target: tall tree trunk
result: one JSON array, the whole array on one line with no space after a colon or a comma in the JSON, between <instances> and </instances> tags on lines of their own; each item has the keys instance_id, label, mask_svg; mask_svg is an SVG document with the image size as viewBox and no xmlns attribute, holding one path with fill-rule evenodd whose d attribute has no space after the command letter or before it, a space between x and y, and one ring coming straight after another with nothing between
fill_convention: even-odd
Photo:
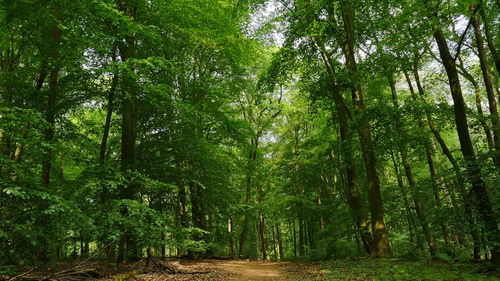
<instances>
[{"instance_id":1,"label":"tall tree trunk","mask_svg":"<svg viewBox=\"0 0 500 281\"><path fill-rule=\"evenodd\" d=\"M408 223L408 225L410 237L409 236L410 243L414 243L415 242L414 237L414 223L413 216L409 202L407 197L405 187L404 189L403 179L400 172L394 153L391 152L391 156L394 167L395 172L399 189L402 197Z\"/></svg>"},{"instance_id":2,"label":"tall tree trunk","mask_svg":"<svg viewBox=\"0 0 500 281\"><path fill-rule=\"evenodd\" d=\"M229 249L229 255L230 257L234 257L234 253L235 253L234 249L233 232L233 221L231 217L229 217L228 222L228 231Z\"/></svg>"},{"instance_id":3,"label":"tall tree trunk","mask_svg":"<svg viewBox=\"0 0 500 281\"><path fill-rule=\"evenodd\" d=\"M205 217L203 208L203 204L201 190L199 184L193 181L189 184L190 190L191 199L192 213L192 220L193 226L197 228L202 230L206 230ZM205 239L204 234L196 234L192 239L199 241L204 241ZM192 258L198 258L199 254L194 251L189 251L189 256Z\"/></svg>"},{"instance_id":4,"label":"tall tree trunk","mask_svg":"<svg viewBox=\"0 0 500 281\"><path fill-rule=\"evenodd\" d=\"M99 160L101 165L105 163L106 150L109 134L111 124L111 120L113 111L113 106L115 94L118 83L118 76L116 72L113 76L110 89L108 95L107 113L101 142L100 147ZM113 50L112 61L116 63L116 57L117 47L113 45Z\"/></svg>"},{"instance_id":5,"label":"tall tree trunk","mask_svg":"<svg viewBox=\"0 0 500 281\"><path fill-rule=\"evenodd\" d=\"M361 83L354 54L354 24L353 19L354 15L354 11L349 1L341 1L341 6L342 16L346 33L346 42L342 45L347 67L351 75L353 100L355 105L355 110L360 119L359 122L358 133L360 140L362 153L365 166L371 217L372 231L374 242L372 255L378 257L392 257L392 252L390 246L384 219L383 201L381 196L380 185L377 169L377 160L374 149L371 136L371 126L368 117L365 113L366 107L364 103L365 95L364 87Z\"/></svg>"},{"instance_id":6,"label":"tall tree trunk","mask_svg":"<svg viewBox=\"0 0 500 281\"><path fill-rule=\"evenodd\" d=\"M272 246L273 250L274 260L278 260L279 259L277 245L277 238L276 231L275 227L271 227L272 241Z\"/></svg>"},{"instance_id":7,"label":"tall tree trunk","mask_svg":"<svg viewBox=\"0 0 500 281\"><path fill-rule=\"evenodd\" d=\"M450 53L449 48L443 33L439 25L435 25L433 35L439 48L440 56L448 77L452 97L454 101L455 121L463 156L466 161L466 165L468 176L472 186L471 192L474 194L477 204L477 208L481 218L485 224L486 232L487 230L488 239L493 246L491 251L492 257L492 261L496 264L500 264L500 234L498 229L498 225L485 185L481 177L481 170L477 162L468 128L468 123L466 113L466 108L456 67L454 60ZM437 19L437 15L433 16Z\"/></svg>"},{"instance_id":8,"label":"tall tree trunk","mask_svg":"<svg viewBox=\"0 0 500 281\"><path fill-rule=\"evenodd\" d=\"M479 233L476 228L473 216L473 211L470 199L467 193L465 185L465 180L462 175L462 173L458 164L433 121L433 120L429 111L425 110L428 125L435 138L440 146L443 153L447 158L452 166L454 171L458 188L464 203L464 215L468 224L470 232L473 237L474 245L474 253L480 252L480 245L475 242L479 241ZM425 92L421 84L416 61L413 68L413 73L421 101L425 103ZM413 99L417 102L417 97L414 93L411 81L408 80L408 82Z\"/></svg>"},{"instance_id":9,"label":"tall tree trunk","mask_svg":"<svg viewBox=\"0 0 500 281\"><path fill-rule=\"evenodd\" d=\"M285 257L284 256L283 246L282 239L280 224L279 224L277 225L276 226L276 231L278 244L279 260L284 260Z\"/></svg>"},{"instance_id":10,"label":"tall tree trunk","mask_svg":"<svg viewBox=\"0 0 500 281\"><path fill-rule=\"evenodd\" d=\"M295 217L292 222L293 234L293 248L294 258L298 257L297 256L297 243L296 234Z\"/></svg>"},{"instance_id":11,"label":"tall tree trunk","mask_svg":"<svg viewBox=\"0 0 500 281\"><path fill-rule=\"evenodd\" d=\"M263 192L262 187L263 186L259 185L257 187L257 193L259 208L259 220L259 226L258 228L262 257L263 260L268 260L269 258L267 250L268 243L267 239L266 230L265 220L265 216L262 209L262 204L264 200L264 196Z\"/></svg>"},{"instance_id":12,"label":"tall tree trunk","mask_svg":"<svg viewBox=\"0 0 500 281\"><path fill-rule=\"evenodd\" d=\"M55 113L58 89L58 78L60 67L60 52L61 32L60 23L58 20L61 10L60 4L56 4L55 9L55 19L52 37L52 41L50 45L52 64L49 74L49 85L48 98L45 116L45 121L47 122L47 126L44 132L44 140L49 146L43 151L43 155L41 175L41 183L45 188L49 188L50 180L50 175L52 160L52 147L54 139ZM49 240L46 236L37 238L39 243L37 255L37 260L43 262L47 262L49 258ZM42 214L40 220L44 227L46 227L48 218L46 215ZM41 208L47 208L45 201Z\"/></svg>"},{"instance_id":13,"label":"tall tree trunk","mask_svg":"<svg viewBox=\"0 0 500 281\"><path fill-rule=\"evenodd\" d=\"M121 156L121 170L127 174L136 169L135 168L136 126L136 87L134 78L131 69L122 74L123 79L120 87L123 89L122 104L121 103L122 115ZM117 258L120 262L126 259L131 260L136 260L139 256L139 251L136 240L133 236L130 230L125 230L122 238L124 241L120 243L120 247L127 247L118 251L122 254ZM127 60L135 58L136 48L136 44L134 36L125 36L124 40L118 45L122 62L127 63ZM119 8L125 15L135 19L136 5L135 1L127 1L118 3ZM124 185L120 191L120 198L132 200L136 195L136 187L130 181ZM126 216L128 214L128 210L125 206L122 210L122 214Z\"/></svg>"},{"instance_id":14,"label":"tall tree trunk","mask_svg":"<svg viewBox=\"0 0 500 281\"><path fill-rule=\"evenodd\" d=\"M475 92L475 102L479 117L479 121L484 130L487 144L490 151L494 154L494 149L495 149L494 145L493 138L491 131L484 119L484 115L482 105L482 98L481 89L478 83L473 75L469 73L467 69L464 66L461 60L461 57L458 57L459 63L457 66L460 74L467 80L472 84ZM493 156L493 162L496 162L494 155Z\"/></svg>"},{"instance_id":15,"label":"tall tree trunk","mask_svg":"<svg viewBox=\"0 0 500 281\"><path fill-rule=\"evenodd\" d=\"M177 195L177 212L178 226L183 230L189 226L188 219L187 200L186 187L183 182L179 171L182 165L178 164L177 181L178 192ZM185 249L179 247L177 250L179 256L185 255ZM184 235L182 230L181 235L177 238L180 240L188 239Z\"/></svg>"},{"instance_id":16,"label":"tall tree trunk","mask_svg":"<svg viewBox=\"0 0 500 281\"><path fill-rule=\"evenodd\" d=\"M491 26L484 9L485 7L482 1L482 0L478 1L480 2L479 11L484 24L484 29L486 37L486 41L491 54L493 58L498 75L500 76L500 55L495 44L493 36L491 33Z\"/></svg>"},{"instance_id":17,"label":"tall tree trunk","mask_svg":"<svg viewBox=\"0 0 500 281\"><path fill-rule=\"evenodd\" d=\"M433 191L435 202L437 208L441 213L442 209L442 201L439 192L439 184L437 180L436 169L435 167L431 149L426 148L426 156L432 183ZM442 232L444 241L447 246L451 246L451 241L448 226L445 218L440 218L439 222ZM435 141L431 140L432 144L435 146L434 142Z\"/></svg>"},{"instance_id":18,"label":"tall tree trunk","mask_svg":"<svg viewBox=\"0 0 500 281\"><path fill-rule=\"evenodd\" d=\"M265 221L265 217L263 213L260 213L259 218L259 235L262 257L263 260L268 260L269 258L267 250L267 239Z\"/></svg>"},{"instance_id":19,"label":"tall tree trunk","mask_svg":"<svg viewBox=\"0 0 500 281\"><path fill-rule=\"evenodd\" d=\"M429 224L420 199L419 193L417 190L417 185L414 178L410 162L404 142L405 138L405 134L404 130L403 125L401 121L402 116L398 112L396 118L396 127L400 136L397 141L401 156L403 166L413 199L416 212L424 234L426 238L430 253L432 257L435 257L437 253L437 247L435 243L433 234L429 226ZM395 84L391 73L389 78L388 78L391 90L392 96L392 100L394 108L398 111L399 110L399 106Z\"/></svg>"},{"instance_id":20,"label":"tall tree trunk","mask_svg":"<svg viewBox=\"0 0 500 281\"><path fill-rule=\"evenodd\" d=\"M304 220L300 215L299 218L299 253L300 257L304 257L305 255L305 251L306 243L305 239L306 239L305 235L305 231Z\"/></svg>"},{"instance_id":21,"label":"tall tree trunk","mask_svg":"<svg viewBox=\"0 0 500 281\"><path fill-rule=\"evenodd\" d=\"M484 83L486 89L490 112L493 132L495 148L493 152L493 156L494 162L497 168L500 169L500 120L498 114L497 105L495 95L494 88L491 76L487 59L486 51L484 47L484 41L481 33L480 22L480 17L476 12L472 17L472 26L474 27L474 31L480 64L483 77ZM472 7L473 10L477 9L477 5Z\"/></svg>"},{"instance_id":22,"label":"tall tree trunk","mask_svg":"<svg viewBox=\"0 0 500 281\"><path fill-rule=\"evenodd\" d=\"M251 150L248 157L246 176L245 189L246 193L245 198L245 205L249 206L251 199L252 175L256 158L257 160L257 153L259 146L259 138L255 138L251 140ZM244 215L244 223L239 242L239 254L240 256L244 255L245 251L246 242L248 237L250 219L249 217L250 215L246 210L243 215Z\"/></svg>"},{"instance_id":23,"label":"tall tree trunk","mask_svg":"<svg viewBox=\"0 0 500 281\"><path fill-rule=\"evenodd\" d=\"M335 73L332 62L324 46L320 40L316 39L315 41L317 49L319 50L328 71L331 77L331 85L332 95L335 105L339 121L339 126L343 159L345 163L346 181L346 193L348 203L354 215L357 228L361 235L365 251L369 254L372 254L373 250L373 239L369 229L368 220L364 211L360 193L357 182L357 175L355 163L355 155L353 152L351 136L349 132L349 110L341 93L335 79Z\"/></svg>"},{"instance_id":24,"label":"tall tree trunk","mask_svg":"<svg viewBox=\"0 0 500 281\"><path fill-rule=\"evenodd\" d=\"M316 189L317 203L320 207L322 206L321 191L318 189ZM322 231L325 227L325 224L323 216L321 215L319 221L321 230L322 228Z\"/></svg>"},{"instance_id":25,"label":"tall tree trunk","mask_svg":"<svg viewBox=\"0 0 500 281\"><path fill-rule=\"evenodd\" d=\"M43 186L48 187L50 183L50 175L52 155L52 150L51 146L54 139L55 111L57 96L58 76L60 68L59 61L60 56L59 51L59 46L61 39L61 30L58 22L55 21L52 39L51 50L52 54L51 55L53 61L49 76L49 86L48 99L45 116L45 119L48 125L44 132L44 139L50 146L44 151L44 155L42 163L42 175L41 177ZM60 13L60 6L56 5L56 19Z\"/></svg>"}]
</instances>

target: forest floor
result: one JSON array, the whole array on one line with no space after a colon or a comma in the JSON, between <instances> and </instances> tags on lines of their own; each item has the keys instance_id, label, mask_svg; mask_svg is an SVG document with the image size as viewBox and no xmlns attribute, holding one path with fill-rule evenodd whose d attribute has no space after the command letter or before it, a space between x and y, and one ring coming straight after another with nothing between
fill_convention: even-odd
<instances>
[{"instance_id":1,"label":"forest floor","mask_svg":"<svg viewBox=\"0 0 500 281\"><path fill-rule=\"evenodd\" d=\"M92 262L84 264L77 268L73 265L68 264L60 265L59 269L26 271L28 274L10 276L0 275L0 280L35 281L43 280L84 281L96 280L107 281L123 281L127 280L142 281L292 281L389 280L451 280L455 281L500 280L500 270L485 263L452 263L441 261L422 262L393 259L374 259L364 258L353 260L316 263L310 262L284 262L241 260L185 260L169 259L165 260L155 259L146 264L146 260L136 263L115 265Z\"/></svg>"},{"instance_id":2,"label":"forest floor","mask_svg":"<svg viewBox=\"0 0 500 281\"><path fill-rule=\"evenodd\" d=\"M259 261L249 260L218 260L186 261L182 261L174 261L172 265L181 270L176 274L165 274L161 272L149 273L141 274L134 277L135 280L147 281L163 280L188 281L186 280L201 281L207 280L216 281L281 281L292 280L327 280L319 277L323 274L320 263ZM112 277L110 280L116 281ZM191 272L200 272L193 274Z\"/></svg>"}]
</instances>

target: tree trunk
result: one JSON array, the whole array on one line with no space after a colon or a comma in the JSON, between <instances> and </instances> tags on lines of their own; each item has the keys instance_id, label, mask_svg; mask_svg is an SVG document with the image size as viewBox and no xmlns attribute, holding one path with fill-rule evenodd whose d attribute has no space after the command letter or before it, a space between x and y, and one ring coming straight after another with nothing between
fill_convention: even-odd
<instances>
[{"instance_id":1,"label":"tree trunk","mask_svg":"<svg viewBox=\"0 0 500 281\"><path fill-rule=\"evenodd\" d=\"M346 193L348 203L354 215L357 228L361 235L365 251L369 254L372 254L373 250L373 239L371 233L370 235L368 220L363 210L364 210L357 182L357 175L355 164L355 155L353 152L351 136L349 132L349 110L338 87L335 78L335 72L332 64L331 59L326 51L324 46L320 40L316 40L316 45L322 57L326 67L331 77L331 85L332 95L335 105L339 121L340 136L346 175L347 180L346 185Z\"/></svg>"},{"instance_id":2,"label":"tree trunk","mask_svg":"<svg viewBox=\"0 0 500 281\"><path fill-rule=\"evenodd\" d=\"M261 247L262 259L264 260L268 260L269 258L267 250L267 239L265 223L265 218L264 214L261 213L259 216L259 236Z\"/></svg>"},{"instance_id":3,"label":"tree trunk","mask_svg":"<svg viewBox=\"0 0 500 281\"><path fill-rule=\"evenodd\" d=\"M255 138L251 140L251 149L250 153L248 157L245 188L246 193L245 198L245 204L248 206L251 200L251 193L252 179L253 167L257 158L257 152L259 145L259 138ZM246 241L247 239L249 227L248 226L250 222L250 218L249 217L250 215L246 210L243 215L244 215L244 225L240 236L239 245L239 255L242 256L245 252Z\"/></svg>"},{"instance_id":4,"label":"tree trunk","mask_svg":"<svg viewBox=\"0 0 500 281\"><path fill-rule=\"evenodd\" d=\"M398 165L394 156L394 153L391 152L391 156L397 180L398 185L401 195L405 209L407 218L410 237L409 238L410 243L414 243L415 242L414 237L414 223L413 216L409 202L407 197L405 187L404 189L403 179L399 170L399 165Z\"/></svg>"},{"instance_id":5,"label":"tree trunk","mask_svg":"<svg viewBox=\"0 0 500 281\"><path fill-rule=\"evenodd\" d=\"M491 26L484 9L484 5L481 0L480 0L481 6L480 4L479 11L482 19L483 19L485 35L486 35L486 41L491 54L493 58L498 75L500 76L500 56L496 47L495 44L493 35L491 33Z\"/></svg>"},{"instance_id":6,"label":"tree trunk","mask_svg":"<svg viewBox=\"0 0 500 281\"><path fill-rule=\"evenodd\" d=\"M296 231L295 220L294 218L292 222L293 232L293 248L294 258L298 257L297 256L297 246Z\"/></svg>"},{"instance_id":7,"label":"tree trunk","mask_svg":"<svg viewBox=\"0 0 500 281\"><path fill-rule=\"evenodd\" d=\"M177 177L178 195L177 193L178 200L177 213L178 225L181 230L182 228L181 235L176 239L181 240L188 239L184 235L183 230L189 226L188 219L187 203L187 199L186 188L182 180L180 173L178 171ZM185 254L185 249L178 247L178 255L181 256ZM178 169L181 169L180 165L178 165Z\"/></svg>"},{"instance_id":8,"label":"tree trunk","mask_svg":"<svg viewBox=\"0 0 500 281\"><path fill-rule=\"evenodd\" d=\"M231 216L228 220L228 230L229 248L229 255L230 257L234 257L234 253L235 253L234 249L233 234L233 222Z\"/></svg>"},{"instance_id":9,"label":"tree trunk","mask_svg":"<svg viewBox=\"0 0 500 281\"><path fill-rule=\"evenodd\" d=\"M57 18L60 16L61 8L59 4L56 4L55 9L55 19L51 45L50 49L51 53L52 65L49 74L49 85L48 98L45 116L45 121L47 122L47 126L44 132L44 141L49 145L43 150L43 155L41 175L41 183L45 188L49 188L50 182L50 175L52 160L52 147L54 139L55 111L58 89L58 78L60 67L60 53L59 47L61 39L61 28ZM38 237L37 239L39 243L38 251L36 254L38 262L48 262L49 258L49 239L46 237ZM46 215L42 214L40 218L40 222L45 228L47 223L48 218ZM43 202L41 208L48 208L47 202Z\"/></svg>"},{"instance_id":10,"label":"tree trunk","mask_svg":"<svg viewBox=\"0 0 500 281\"><path fill-rule=\"evenodd\" d=\"M277 236L278 244L279 260L284 260L284 255L283 248L282 237L279 223L277 226L276 224L276 232Z\"/></svg>"},{"instance_id":11,"label":"tree trunk","mask_svg":"<svg viewBox=\"0 0 500 281\"><path fill-rule=\"evenodd\" d=\"M191 198L192 214L192 222L193 226L197 228L202 230L206 230L205 213L204 214L203 200L202 196L201 189L198 183L192 181L189 185ZM205 235L200 233L195 235L191 238L196 241L205 241ZM191 258L197 258L201 255L198 252L189 250L188 253Z\"/></svg>"},{"instance_id":12,"label":"tree trunk","mask_svg":"<svg viewBox=\"0 0 500 281\"><path fill-rule=\"evenodd\" d=\"M479 84L476 80L474 76L469 73L465 67L464 67L460 56L458 59L460 63L456 65L460 70L460 74L472 84L475 92L475 102L479 117L479 121L484 130L487 144L490 151L493 155L492 156L493 161L495 164L494 149L495 149L492 135L489 127L484 119L484 115L482 105L482 99L481 90Z\"/></svg>"},{"instance_id":13,"label":"tree trunk","mask_svg":"<svg viewBox=\"0 0 500 281\"><path fill-rule=\"evenodd\" d=\"M477 13L472 16L472 26L474 27L474 31L480 64L487 95L491 117L495 148L493 152L493 156L494 162L497 168L500 169L500 119L499 119L495 95L494 88L491 76L487 59L486 51L484 47L484 41L481 33L479 16ZM477 9L477 7L473 6L473 10Z\"/></svg>"},{"instance_id":14,"label":"tree trunk","mask_svg":"<svg viewBox=\"0 0 500 281\"><path fill-rule=\"evenodd\" d=\"M396 122L396 127L400 136L397 141L401 156L403 166L408 182L413 199L416 212L424 234L426 238L430 253L432 257L435 257L437 253L437 247L435 243L433 234L430 229L428 221L421 202L419 194L417 190L417 185L414 178L410 162L404 142L405 140L405 134L404 130L403 125L401 121L402 116L397 111ZM395 85L392 75L388 78L391 90L392 96L392 100L394 108L398 111L399 107Z\"/></svg>"},{"instance_id":15,"label":"tree trunk","mask_svg":"<svg viewBox=\"0 0 500 281\"><path fill-rule=\"evenodd\" d=\"M354 25L353 21L354 11L349 1L341 1L342 16L346 33L346 41L342 45L347 67L350 73L353 82L352 89L353 99L356 113L360 118L359 122L358 133L360 140L362 153L365 166L371 217L372 231L374 242L372 255L378 257L392 257L392 252L390 246L384 219L383 201L381 196L380 185L377 169L377 160L372 142L370 121L365 113L366 107L364 103L365 93L358 74L356 62L354 55Z\"/></svg>"},{"instance_id":16,"label":"tree trunk","mask_svg":"<svg viewBox=\"0 0 500 281\"><path fill-rule=\"evenodd\" d=\"M52 55L51 54L53 64L50 70L49 79L49 86L48 99L45 117L45 119L48 125L44 132L44 139L49 145L44 152L44 155L42 163L42 175L41 177L43 186L48 187L50 183L50 175L52 155L52 150L51 146L54 139L55 111L57 96L58 76L60 68L59 64L60 64L59 60L60 56L59 51L59 46L61 39L61 30L58 22L55 22L54 27L52 40L53 40L51 49ZM60 6L56 6L56 17L58 17L60 13Z\"/></svg>"},{"instance_id":17,"label":"tree trunk","mask_svg":"<svg viewBox=\"0 0 500 281\"><path fill-rule=\"evenodd\" d=\"M102 138L100 146L99 160L102 166L105 161L107 141L108 141L109 134L113 110L113 106L114 98L118 82L118 76L115 72L112 79L111 86L108 96L107 112L106 117ZM116 62L116 47L114 47L112 59L113 62Z\"/></svg>"},{"instance_id":18,"label":"tree trunk","mask_svg":"<svg viewBox=\"0 0 500 281\"><path fill-rule=\"evenodd\" d=\"M480 247L480 245L476 243L479 239L479 234L475 226L475 223L473 217L473 210L471 204L470 199L467 195L465 184L465 180L463 177L458 163L452 154L444 140L441 136L439 131L435 125L432 119L430 112L427 109L425 112L427 120L428 125L430 129L441 148L443 153L447 158L451 164L457 180L457 184L464 203L464 215L468 224L470 232L473 237L474 247L476 253ZM418 73L417 64L415 63L413 68L413 72L415 80L421 101L425 102L424 98L425 94L424 90L420 82L420 78ZM411 81L408 81L410 87L410 91L412 91ZM416 95L412 94L413 99L417 100Z\"/></svg>"},{"instance_id":19,"label":"tree trunk","mask_svg":"<svg viewBox=\"0 0 500 281\"><path fill-rule=\"evenodd\" d=\"M123 89L122 106L122 125L121 148L121 168L124 173L128 174L135 169L136 126L135 108L136 98L136 87L134 78L131 69L122 74L123 77L121 87ZM119 262L126 260L137 260L139 257L139 251L135 238L129 230L125 230L122 239L125 241L120 245L127 248L121 250L121 255L119 255ZM123 41L118 45L122 62L126 63L128 59L133 59L135 56L135 38L132 36L126 36ZM120 199L127 199L131 200L135 198L136 194L135 185L129 181L120 191ZM118 3L118 7L126 15L135 19L136 8L134 1L127 1L124 3ZM127 208L123 207L122 214L126 216L128 212Z\"/></svg>"},{"instance_id":20,"label":"tree trunk","mask_svg":"<svg viewBox=\"0 0 500 281\"><path fill-rule=\"evenodd\" d=\"M304 221L303 219L299 217L299 255L300 257L304 257L305 253L306 242L305 239L305 230Z\"/></svg>"},{"instance_id":21,"label":"tree trunk","mask_svg":"<svg viewBox=\"0 0 500 281\"><path fill-rule=\"evenodd\" d=\"M466 165L468 176L472 186L472 193L474 194L480 216L484 223L487 231L488 239L493 246L491 251L493 263L500 264L500 235L496 218L484 183L481 177L481 170L477 162L468 128L468 123L466 113L466 108L457 71L454 60L449 51L448 45L440 27L437 24L434 28L434 37L438 46L442 62L445 68L448 78L452 97L454 101L455 121L463 156L466 161Z\"/></svg>"}]
</instances>

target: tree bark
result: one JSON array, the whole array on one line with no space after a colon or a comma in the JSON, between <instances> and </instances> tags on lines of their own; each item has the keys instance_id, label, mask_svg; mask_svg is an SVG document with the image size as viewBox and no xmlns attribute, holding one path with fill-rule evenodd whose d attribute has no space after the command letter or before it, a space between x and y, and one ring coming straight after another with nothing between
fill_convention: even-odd
<instances>
[{"instance_id":1,"label":"tree bark","mask_svg":"<svg viewBox=\"0 0 500 281\"><path fill-rule=\"evenodd\" d=\"M473 237L475 253L480 251L480 245L476 243L479 239L479 234L475 226L475 223L473 217L473 211L470 200L471 200L467 194L465 184L465 180L462 175L462 173L457 161L452 154L433 121L433 120L429 111L425 110L428 125L430 129L441 148L443 153L447 158L451 164L457 180L457 184L464 203L464 215L468 224L470 232ZM420 82L420 78L418 73L417 64L415 63L413 68L413 72L415 80L421 101L425 103L424 96L425 98L425 93L423 88ZM411 81L407 80L410 87L410 91L412 91ZM417 100L417 96L412 93L413 100Z\"/></svg>"},{"instance_id":2,"label":"tree bark","mask_svg":"<svg viewBox=\"0 0 500 281\"><path fill-rule=\"evenodd\" d=\"M136 100L136 89L135 80L130 72L124 72L121 87L123 90L122 105L121 103L122 115L121 156L121 168L123 172L127 174L135 170L136 125L136 110L135 106ZM124 249L120 250L119 260L120 262L126 259L133 260L137 260L139 256L139 250L134 236L127 230L122 238L124 242L120 244ZM136 50L135 44L136 44L134 36L128 35L124 39L118 46L122 62L127 63L127 59L134 59ZM136 195L136 188L134 184L130 182L120 189L120 198L132 200ZM136 7L134 1L125 1L125 3L118 3L118 8L128 16L135 19ZM125 216L128 212L125 206L122 212Z\"/></svg>"},{"instance_id":3,"label":"tree bark","mask_svg":"<svg viewBox=\"0 0 500 281\"><path fill-rule=\"evenodd\" d=\"M406 193L407 193L404 187L403 180L399 169L399 165L397 164L396 159L394 156L394 153L391 152L391 156L397 180L398 185L401 195L405 209L408 223L408 227L410 236L409 239L410 243L414 243L415 242L414 237L414 223L413 216L409 202Z\"/></svg>"},{"instance_id":4,"label":"tree bark","mask_svg":"<svg viewBox=\"0 0 500 281\"><path fill-rule=\"evenodd\" d=\"M231 217L229 217L228 222L228 231L229 249L229 255L230 257L234 257L234 253L235 253L234 249L233 234L233 221Z\"/></svg>"},{"instance_id":5,"label":"tree bark","mask_svg":"<svg viewBox=\"0 0 500 281\"><path fill-rule=\"evenodd\" d=\"M494 63L498 74L500 77L500 56L498 52L497 48L495 45L493 36L491 33L491 26L486 14L482 0L479 0L480 4L479 11L484 24L484 29L486 37L486 41L492 57L493 57Z\"/></svg>"},{"instance_id":6,"label":"tree bark","mask_svg":"<svg viewBox=\"0 0 500 281\"><path fill-rule=\"evenodd\" d=\"M265 217L262 208L259 212L259 226L258 228L262 257L263 260L268 260L269 258L267 250L268 244L266 232ZM257 187L257 193L259 208L261 208L261 204L262 204L264 200L264 196L263 192L262 187L263 186L259 185Z\"/></svg>"},{"instance_id":7,"label":"tree bark","mask_svg":"<svg viewBox=\"0 0 500 281\"><path fill-rule=\"evenodd\" d=\"M497 104L496 101L494 88L488 63L487 58L486 51L484 47L484 41L481 33L480 22L480 17L476 12L472 17L472 24L474 31L480 64L487 96L491 118L494 142L493 160L497 168L500 169L500 120L498 114ZM477 9L477 5L472 7L473 10Z\"/></svg>"},{"instance_id":8,"label":"tree bark","mask_svg":"<svg viewBox=\"0 0 500 281\"><path fill-rule=\"evenodd\" d=\"M111 122L113 110L113 106L115 94L118 83L118 75L115 73L113 76L110 90L108 94L108 98L107 111L105 123L103 131L103 134L100 146L99 160L101 165L103 165L105 161L106 152L106 148L108 140ZM112 59L113 62L116 62L116 47L114 47Z\"/></svg>"},{"instance_id":9,"label":"tree bark","mask_svg":"<svg viewBox=\"0 0 500 281\"><path fill-rule=\"evenodd\" d=\"M364 102L365 96L365 92L358 73L356 61L354 55L354 11L349 1L341 1L341 8L343 21L346 34L346 41L342 45L347 67L350 73L352 82L352 94L356 113L359 118L358 134L360 139L363 158L365 165L366 175L368 187L368 195L370 207L372 230L374 241L374 250L372 255L378 257L391 257L392 253L385 224L383 205L380 188L380 183L377 171L377 160L372 142L370 122L365 112L366 108Z\"/></svg>"},{"instance_id":10,"label":"tree bark","mask_svg":"<svg viewBox=\"0 0 500 281\"><path fill-rule=\"evenodd\" d=\"M265 221L265 217L263 213L262 212L259 216L259 235L261 247L262 259L264 260L268 260L269 258L267 250L267 239Z\"/></svg>"},{"instance_id":11,"label":"tree bark","mask_svg":"<svg viewBox=\"0 0 500 281\"><path fill-rule=\"evenodd\" d=\"M277 236L278 244L279 260L284 260L284 255L282 239L280 224L276 225L276 232Z\"/></svg>"},{"instance_id":12,"label":"tree bark","mask_svg":"<svg viewBox=\"0 0 500 281\"><path fill-rule=\"evenodd\" d=\"M249 206L251 199L251 194L252 176L253 168L255 164L255 160L257 159L257 151L259 147L259 138L255 138L251 140L251 150L248 156L246 180L245 185L245 193L246 191L245 200L245 204ZM239 242L239 256L244 256L245 250L246 242L248 234L250 220L249 216L250 216L246 210L243 215L244 215L244 223Z\"/></svg>"},{"instance_id":13,"label":"tree bark","mask_svg":"<svg viewBox=\"0 0 500 281\"><path fill-rule=\"evenodd\" d=\"M369 254L372 254L373 250L373 239L371 233L370 235L368 220L363 210L364 210L357 181L357 175L355 163L356 162L352 146L352 141L349 129L349 119L350 113L336 82L335 73L331 59L321 41L316 39L315 41L317 49L318 49L322 57L327 70L331 77L331 87L332 95L336 109L338 118L343 158L345 164L346 180L346 193L348 203L353 212L357 228L360 233L365 251Z\"/></svg>"},{"instance_id":14,"label":"tree bark","mask_svg":"<svg viewBox=\"0 0 500 281\"><path fill-rule=\"evenodd\" d=\"M52 156L52 150L51 146L54 139L55 112L55 108L57 100L58 87L58 76L60 68L59 63L60 56L59 51L59 46L61 39L61 30L58 22L55 22L53 31L52 40L51 56L53 61L49 76L49 84L48 99L45 116L45 120L47 123L47 127L44 131L44 139L49 145L44 152L44 155L42 163L42 171L41 180L43 186L48 187L50 183L50 176ZM58 17L60 13L60 6L56 6L56 17Z\"/></svg>"},{"instance_id":15,"label":"tree bark","mask_svg":"<svg viewBox=\"0 0 500 281\"><path fill-rule=\"evenodd\" d=\"M432 257L435 257L437 253L437 247L435 243L433 234L429 226L428 220L421 202L419 194L417 190L417 185L414 178L410 162L404 142L405 136L403 125L401 121L402 116L398 113L399 107L395 83L391 75L388 79L390 86L392 95L392 99L393 105L397 112L396 121L396 127L399 133L399 137L397 141L401 156L401 158L406 177L408 181L414 204L415 209L424 234L426 238L430 253Z\"/></svg>"},{"instance_id":16,"label":"tree bark","mask_svg":"<svg viewBox=\"0 0 500 281\"><path fill-rule=\"evenodd\" d=\"M474 76L468 72L468 70L464 67L460 56L458 59L460 63L456 65L460 71L459 72L462 76L472 84L475 92L475 102L479 117L479 121L484 130L487 144L490 151L493 155L495 149L494 145L493 138L491 131L484 119L484 115L482 105L482 96L480 87ZM492 157L494 163L496 161L494 157Z\"/></svg>"},{"instance_id":17,"label":"tree bark","mask_svg":"<svg viewBox=\"0 0 500 281\"><path fill-rule=\"evenodd\" d=\"M500 234L498 229L498 225L485 185L481 177L481 170L477 162L469 132L466 112L466 108L456 67L454 60L450 53L449 48L443 33L439 25L435 25L433 35L439 48L440 56L448 77L450 89L454 103L455 118L456 126L463 156L466 162L466 166L469 180L472 186L471 193L474 194L479 214L485 225L489 241L493 246L491 251L492 257L492 262L496 264L500 264ZM433 15L437 20L437 14Z\"/></svg>"}]
</instances>

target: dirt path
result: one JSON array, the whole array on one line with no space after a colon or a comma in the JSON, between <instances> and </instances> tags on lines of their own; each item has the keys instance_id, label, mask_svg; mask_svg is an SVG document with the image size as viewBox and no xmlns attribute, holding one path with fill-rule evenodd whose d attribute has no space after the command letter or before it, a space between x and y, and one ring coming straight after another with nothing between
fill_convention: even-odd
<instances>
[{"instance_id":1,"label":"dirt path","mask_svg":"<svg viewBox=\"0 0 500 281\"><path fill-rule=\"evenodd\" d=\"M230 280L237 281L259 281L263 280L270 281L277 281L286 280L285 275L286 267L289 266L289 263L283 262L273 262L253 261L235 260L233 261L226 261L217 263L217 266L226 271L230 273L234 277Z\"/></svg>"}]
</instances>

